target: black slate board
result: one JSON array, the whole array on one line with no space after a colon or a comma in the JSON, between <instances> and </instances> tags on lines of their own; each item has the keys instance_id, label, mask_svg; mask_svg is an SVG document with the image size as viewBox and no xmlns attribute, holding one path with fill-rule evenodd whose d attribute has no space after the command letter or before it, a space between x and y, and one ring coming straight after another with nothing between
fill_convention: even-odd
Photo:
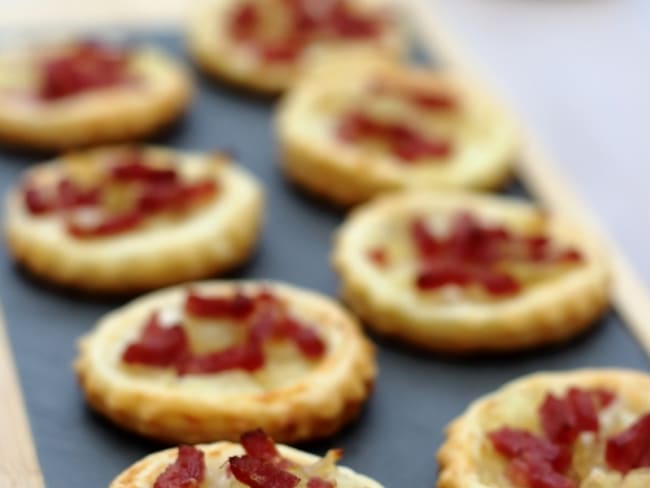
<instances>
[{"instance_id":1,"label":"black slate board","mask_svg":"<svg viewBox=\"0 0 650 488\"><path fill-rule=\"evenodd\" d=\"M375 478L389 488L433 487L437 469L432 457L443 440L443 427L463 410L470 401L512 379L534 371L600 366L617 366L648 370L649 364L640 347L633 341L616 313L611 311L593 330L567 345L499 358L448 359L411 350L377 339L381 372L376 391L362 417L330 441L301 447L320 453L333 446L345 447L345 464ZM86 408L70 366L75 356L75 340L91 328L98 318L127 300L81 297L37 282L12 264L3 245L0 249L0 292L38 453L48 488L102 488L125 467L162 446L120 431ZM308 197L286 183L278 172L271 123L273 102L221 87L197 74L198 95L187 117L156 141L176 147L200 150L229 149L262 180L268 192L267 223L259 251L251 263L230 277L278 279L335 295L337 281L328 264L332 233L344 215ZM33 155L16 154L0 151L0 192L4 193L26 167L43 159ZM158 44L182 58L183 52L178 35L151 35L137 37ZM506 193L526 195L522 187L514 184Z\"/></svg>"}]
</instances>

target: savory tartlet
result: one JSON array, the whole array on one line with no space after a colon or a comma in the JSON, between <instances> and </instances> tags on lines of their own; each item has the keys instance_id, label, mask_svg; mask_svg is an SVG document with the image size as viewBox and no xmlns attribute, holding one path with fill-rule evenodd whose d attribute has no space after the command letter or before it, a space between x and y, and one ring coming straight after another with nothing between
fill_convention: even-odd
<instances>
[{"instance_id":1,"label":"savory tartlet","mask_svg":"<svg viewBox=\"0 0 650 488\"><path fill-rule=\"evenodd\" d=\"M46 150L60 150L92 145L139 140L160 130L180 116L189 103L192 91L190 79L178 62L159 50L147 47L119 46L89 41L67 41L16 48L8 48L0 51L0 141L6 144Z\"/></svg>"},{"instance_id":2,"label":"savory tartlet","mask_svg":"<svg viewBox=\"0 0 650 488\"><path fill-rule=\"evenodd\" d=\"M335 464L342 456L342 450L331 450L322 458L282 445L275 445L274 441L260 429L243 434L239 444L224 442L206 445L190 446L184 445L176 449L170 449L150 455L127 469L114 480L109 488L236 488L242 487L257 488L382 488L379 483L344 467L339 467Z\"/></svg>"},{"instance_id":3,"label":"savory tartlet","mask_svg":"<svg viewBox=\"0 0 650 488\"><path fill-rule=\"evenodd\" d=\"M312 292L273 282L205 282L160 291L144 297L103 318L95 330L82 340L76 366L81 385L91 406L122 427L146 436L172 442L190 443L237 439L248 430L262 428L279 442L295 442L329 436L357 416L371 391L376 372L373 347L363 335L356 320L331 300Z\"/></svg>"},{"instance_id":4,"label":"savory tartlet","mask_svg":"<svg viewBox=\"0 0 650 488\"><path fill-rule=\"evenodd\" d=\"M263 195L260 186L248 172L235 166L226 155L179 152L156 147L118 146L71 153L25 171L21 182L8 192L5 211L5 232L9 253L31 273L53 283L90 292L111 293L130 293L215 275L243 263L251 254L257 241L262 218Z\"/></svg>"},{"instance_id":5,"label":"savory tartlet","mask_svg":"<svg viewBox=\"0 0 650 488\"><path fill-rule=\"evenodd\" d=\"M305 0L203 0L195 10L188 28L188 48L194 59L206 72L214 77L258 92L277 93L289 87L307 63L334 49L353 47L397 57L402 51L403 39L395 15L382 0L335 0L320 2Z\"/></svg>"},{"instance_id":6,"label":"savory tartlet","mask_svg":"<svg viewBox=\"0 0 650 488\"><path fill-rule=\"evenodd\" d=\"M594 323L608 305L609 280L605 257L597 243L574 223L558 215L551 215L529 203L508 198L457 193L436 193L413 192L385 196L358 208L351 215L338 232L332 260L341 280L341 292L345 301L371 328L383 334L432 350L454 353L515 350L565 340L576 335Z\"/></svg>"},{"instance_id":7,"label":"savory tartlet","mask_svg":"<svg viewBox=\"0 0 650 488\"><path fill-rule=\"evenodd\" d=\"M283 170L289 178L309 191L340 205L350 205L362 202L382 192L404 189L433 190L443 188L486 190L501 186L509 179L516 154L518 139L516 126L501 106L486 93L459 74L403 65L382 57L349 53L322 60L311 67L282 101L276 121Z\"/></svg>"},{"instance_id":8,"label":"savory tartlet","mask_svg":"<svg viewBox=\"0 0 650 488\"><path fill-rule=\"evenodd\" d=\"M473 403L448 429L447 440L438 453L441 469L438 488L642 488L650 486L650 377L644 373L622 370L590 370L534 374L515 381Z\"/></svg>"}]
</instances>

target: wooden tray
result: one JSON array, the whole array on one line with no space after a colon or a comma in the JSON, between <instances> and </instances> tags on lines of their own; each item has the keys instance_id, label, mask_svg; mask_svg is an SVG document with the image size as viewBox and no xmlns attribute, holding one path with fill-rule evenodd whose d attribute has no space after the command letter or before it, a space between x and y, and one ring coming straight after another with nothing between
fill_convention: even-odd
<instances>
[{"instance_id":1,"label":"wooden tray","mask_svg":"<svg viewBox=\"0 0 650 488\"><path fill-rule=\"evenodd\" d=\"M125 301L74 296L31 279L11 263L3 248L0 252L0 295L27 404L26 415L0 319L0 392L4 407L0 422L0 487L40 488L44 485L40 467L49 488L103 487L127 465L161 446L122 432L86 409L70 367L77 337L90 329L99 317ZM650 332L642 319L650 316L649 293L611 242L615 279L615 309L593 330L567 345L507 357L451 360L407 350L377 339L381 372L377 391L362 418L331 441L304 447L319 453L334 445L346 448L345 464L374 477L388 487L434 486L436 468L432 456L442 441L444 425L463 410L469 401L520 375L534 371L592 366L620 366L647 370L649 365L642 348L650 351ZM342 220L343 214L307 197L285 183L277 169L271 126L272 103L218 86L197 74L199 94L188 117L157 142L175 147L210 150L228 147L265 182L269 197L267 226L257 257L233 276L280 279L335 295L337 282L328 265L331 233ZM600 234L592 218L557 173L555 167L526 134L520 166L520 184L513 184L506 193L531 195L546 206L571 214ZM472 63L418 1L413 3L413 19L421 34L420 38L437 60L472 77ZM2 153L0 160L0 193L15 182L20 172L39 157ZM150 33L133 37L158 44L182 57L182 49L179 35ZM35 443L30 436L27 416L31 421ZM638 342L626 331L624 324L632 330Z\"/></svg>"}]
</instances>

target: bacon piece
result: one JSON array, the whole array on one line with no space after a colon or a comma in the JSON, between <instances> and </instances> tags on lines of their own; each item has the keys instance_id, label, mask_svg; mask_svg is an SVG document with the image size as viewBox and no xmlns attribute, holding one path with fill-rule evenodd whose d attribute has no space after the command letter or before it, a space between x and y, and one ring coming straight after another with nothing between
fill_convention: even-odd
<instances>
[{"instance_id":1,"label":"bacon piece","mask_svg":"<svg viewBox=\"0 0 650 488\"><path fill-rule=\"evenodd\" d=\"M196 374L195 375L216 373L224 371L240 369L251 372L255 371L263 367L265 363L264 353L260 344L254 341L249 341L240 345L233 346L224 350L212 353L201 355L195 355L185 356L175 363L178 375Z\"/></svg>"},{"instance_id":2,"label":"bacon piece","mask_svg":"<svg viewBox=\"0 0 650 488\"><path fill-rule=\"evenodd\" d=\"M388 256L386 250L380 247L376 247L369 250L367 253L368 258L375 264L382 267L388 264Z\"/></svg>"},{"instance_id":3,"label":"bacon piece","mask_svg":"<svg viewBox=\"0 0 650 488\"><path fill-rule=\"evenodd\" d=\"M448 94L444 93L436 93L419 91L409 93L408 98L416 105L422 108L433 111L449 111L457 109L457 102L455 98Z\"/></svg>"},{"instance_id":4,"label":"bacon piece","mask_svg":"<svg viewBox=\"0 0 650 488\"><path fill-rule=\"evenodd\" d=\"M24 202L29 212L35 215L40 215L63 209L69 209L84 206L94 206L100 204L101 193L99 188L82 189L71 180L67 178L62 178L56 185L56 191L48 191L48 189L39 189L34 184L29 182L25 184L23 188Z\"/></svg>"},{"instance_id":5,"label":"bacon piece","mask_svg":"<svg viewBox=\"0 0 650 488\"><path fill-rule=\"evenodd\" d=\"M92 42L84 42L72 47L70 51L53 58L47 59L41 67L42 79L39 96L44 100L50 101L72 96L86 91L114 86L122 84L129 80L128 69L128 62L129 56L125 51L108 47Z\"/></svg>"},{"instance_id":6,"label":"bacon piece","mask_svg":"<svg viewBox=\"0 0 650 488\"><path fill-rule=\"evenodd\" d=\"M137 204L138 209L147 214L154 214L162 211L183 209L188 206L210 197L217 191L217 184L212 180L207 180L194 183L163 182L154 184L148 184L143 188Z\"/></svg>"},{"instance_id":7,"label":"bacon piece","mask_svg":"<svg viewBox=\"0 0 650 488\"><path fill-rule=\"evenodd\" d=\"M198 488L205 478L205 471L204 452L191 446L183 445L178 448L177 460L173 464L169 465L161 475L156 480L154 484L154 488Z\"/></svg>"},{"instance_id":8,"label":"bacon piece","mask_svg":"<svg viewBox=\"0 0 650 488\"><path fill-rule=\"evenodd\" d=\"M350 39L359 39L377 37L380 35L383 29L383 21L377 17L363 16L352 11L347 2L340 0L335 0L332 5L324 23L323 30L331 32L334 37L340 37Z\"/></svg>"},{"instance_id":9,"label":"bacon piece","mask_svg":"<svg viewBox=\"0 0 650 488\"><path fill-rule=\"evenodd\" d=\"M605 457L609 467L622 473L625 474L634 469L650 467L650 413L639 419L626 430L607 440Z\"/></svg>"},{"instance_id":10,"label":"bacon piece","mask_svg":"<svg viewBox=\"0 0 650 488\"><path fill-rule=\"evenodd\" d=\"M312 359L320 358L325 354L326 346L324 342L314 330L300 323L296 320L290 317L286 317L282 323L278 327L278 336L286 338L294 342L303 355Z\"/></svg>"},{"instance_id":11,"label":"bacon piece","mask_svg":"<svg viewBox=\"0 0 650 488\"><path fill-rule=\"evenodd\" d=\"M352 143L356 143L364 140L373 139L383 140L388 144L393 154L401 161L408 163L412 163L424 158L441 158L447 156L451 151L451 146L448 141L427 139L413 129L398 123L384 123L372 120L364 114L358 112L354 112L344 116L339 123L337 134L341 141Z\"/></svg>"},{"instance_id":12,"label":"bacon piece","mask_svg":"<svg viewBox=\"0 0 650 488\"><path fill-rule=\"evenodd\" d=\"M234 12L230 20L230 25L229 27L232 38L239 41L245 41L253 39L260 22L259 10L254 3L250 2L240 5Z\"/></svg>"},{"instance_id":13,"label":"bacon piece","mask_svg":"<svg viewBox=\"0 0 650 488\"><path fill-rule=\"evenodd\" d=\"M66 229L72 235L78 238L104 237L117 234L131 230L139 226L144 219L144 215L138 211L133 211L125 213L111 216L107 216L99 220L95 223L89 224L83 223L73 217L66 219Z\"/></svg>"},{"instance_id":14,"label":"bacon piece","mask_svg":"<svg viewBox=\"0 0 650 488\"><path fill-rule=\"evenodd\" d=\"M507 475L511 482L516 486L523 486L529 488L576 488L575 483L564 475L554 470L552 466L547 462L539 459L535 456L527 453L521 458L516 458L509 463L507 470Z\"/></svg>"},{"instance_id":15,"label":"bacon piece","mask_svg":"<svg viewBox=\"0 0 650 488\"><path fill-rule=\"evenodd\" d=\"M548 463L554 470L560 473L566 472L571 462L571 451L565 446L557 445L546 439L534 435L526 431L505 427L498 430L490 432L488 436L495 450L508 459L522 458L534 459Z\"/></svg>"},{"instance_id":16,"label":"bacon piece","mask_svg":"<svg viewBox=\"0 0 650 488\"><path fill-rule=\"evenodd\" d=\"M248 317L255 309L255 301L239 290L231 297L210 297L199 295L191 289L186 298L185 305L185 312L192 316L204 318L228 318L238 320Z\"/></svg>"},{"instance_id":17,"label":"bacon piece","mask_svg":"<svg viewBox=\"0 0 650 488\"><path fill-rule=\"evenodd\" d=\"M330 482L318 477L313 477L308 480L307 484L307 488L335 488L336 486L334 483Z\"/></svg>"},{"instance_id":18,"label":"bacon piece","mask_svg":"<svg viewBox=\"0 0 650 488\"><path fill-rule=\"evenodd\" d=\"M174 168L160 168L154 167L141 160L139 155L135 155L132 159L120 162L111 167L110 176L112 180L122 182L146 182L144 183L176 182L178 178L178 174Z\"/></svg>"},{"instance_id":19,"label":"bacon piece","mask_svg":"<svg viewBox=\"0 0 650 488\"><path fill-rule=\"evenodd\" d=\"M229 468L235 478L251 488L294 488L300 483L300 479L296 476L269 462L247 455L247 456L235 457L229 458Z\"/></svg>"},{"instance_id":20,"label":"bacon piece","mask_svg":"<svg viewBox=\"0 0 650 488\"><path fill-rule=\"evenodd\" d=\"M240 441L246 453L251 456L260 460L270 462L276 464L284 464L287 462L282 457L277 449L275 444L271 437L266 434L262 429L259 429L242 434Z\"/></svg>"},{"instance_id":21,"label":"bacon piece","mask_svg":"<svg viewBox=\"0 0 650 488\"><path fill-rule=\"evenodd\" d=\"M568 392L562 399L551 394L547 396L539 411L542 427L547 437L555 443L564 444L572 444L581 432L599 432L599 422L594 397L590 392L573 387Z\"/></svg>"},{"instance_id":22,"label":"bacon piece","mask_svg":"<svg viewBox=\"0 0 650 488\"><path fill-rule=\"evenodd\" d=\"M58 206L55 198L46 192L38 188L32 182L27 182L23 188L24 204L29 212L34 215L43 215L51 212L57 209Z\"/></svg>"},{"instance_id":23,"label":"bacon piece","mask_svg":"<svg viewBox=\"0 0 650 488\"><path fill-rule=\"evenodd\" d=\"M173 366L182 358L189 354L189 345L184 328L180 324L169 327L162 326L158 314L154 313L150 317L141 334L138 340L127 347L123 353L122 358L124 362L131 364L140 364L152 366L166 367Z\"/></svg>"}]
</instances>

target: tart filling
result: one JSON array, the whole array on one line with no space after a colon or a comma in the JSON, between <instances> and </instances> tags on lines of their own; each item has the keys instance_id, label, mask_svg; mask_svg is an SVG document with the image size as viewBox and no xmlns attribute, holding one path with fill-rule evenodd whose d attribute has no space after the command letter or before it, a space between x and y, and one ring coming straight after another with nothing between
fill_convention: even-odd
<instances>
[{"instance_id":1,"label":"tart filling","mask_svg":"<svg viewBox=\"0 0 650 488\"><path fill-rule=\"evenodd\" d=\"M385 223L390 230L377 229L377 235L391 236L390 240L380 238L367 249L367 259L378 269L390 276L412 275L411 284L424 299L441 298L452 289L469 299L478 301L503 299L524 292L526 288L547 280L581 265L586 258L576 248L559 244L548 235L542 220L524 232L516 229L512 230L501 223L488 223L469 210L457 210L452 213L435 215L420 214L397 222ZM396 232L403 238L395 238Z\"/></svg>"},{"instance_id":2,"label":"tart filling","mask_svg":"<svg viewBox=\"0 0 650 488\"><path fill-rule=\"evenodd\" d=\"M175 161L169 159L169 152L163 155L150 151L130 149L112 154L96 164L91 164L87 161L67 161L61 174L47 178L27 178L22 187L23 207L35 218L61 217L69 236L79 239L83 239L118 235L171 218L183 217L197 208L213 201L218 196L218 185L213 175L188 178L180 172Z\"/></svg>"},{"instance_id":3,"label":"tart filling","mask_svg":"<svg viewBox=\"0 0 650 488\"><path fill-rule=\"evenodd\" d=\"M296 360L307 367L311 361L316 361L326 354L326 344L315 329L303 323L289 308L286 302L268 290L264 289L256 292L237 291L231 296L208 296L189 291L185 299L183 317L166 324L162 319L164 310L156 310L151 314L136 340L128 344L121 355L124 365L137 365L152 368L172 368L179 376L213 374L226 371L239 370L252 373L262 370L273 355L272 348L281 347L285 354L291 354L288 343L294 346L293 356L302 356Z\"/></svg>"},{"instance_id":4,"label":"tart filling","mask_svg":"<svg viewBox=\"0 0 650 488\"><path fill-rule=\"evenodd\" d=\"M546 395L538 409L538 425L531 429L506 426L488 432L486 442L490 444L493 452L505 461L505 476L513 486L527 488L593 488L650 486L650 414L638 416L626 410L615 393L604 389L587 389L571 386L561 395L550 393Z\"/></svg>"},{"instance_id":5,"label":"tart filling","mask_svg":"<svg viewBox=\"0 0 650 488\"><path fill-rule=\"evenodd\" d=\"M235 4L228 13L227 30L232 42L249 50L260 60L266 63L295 63L311 44L341 40L369 40L380 38L389 23L387 12L379 10L360 9L349 0L332 0L321 2L306 0L248 0Z\"/></svg>"}]
</instances>

